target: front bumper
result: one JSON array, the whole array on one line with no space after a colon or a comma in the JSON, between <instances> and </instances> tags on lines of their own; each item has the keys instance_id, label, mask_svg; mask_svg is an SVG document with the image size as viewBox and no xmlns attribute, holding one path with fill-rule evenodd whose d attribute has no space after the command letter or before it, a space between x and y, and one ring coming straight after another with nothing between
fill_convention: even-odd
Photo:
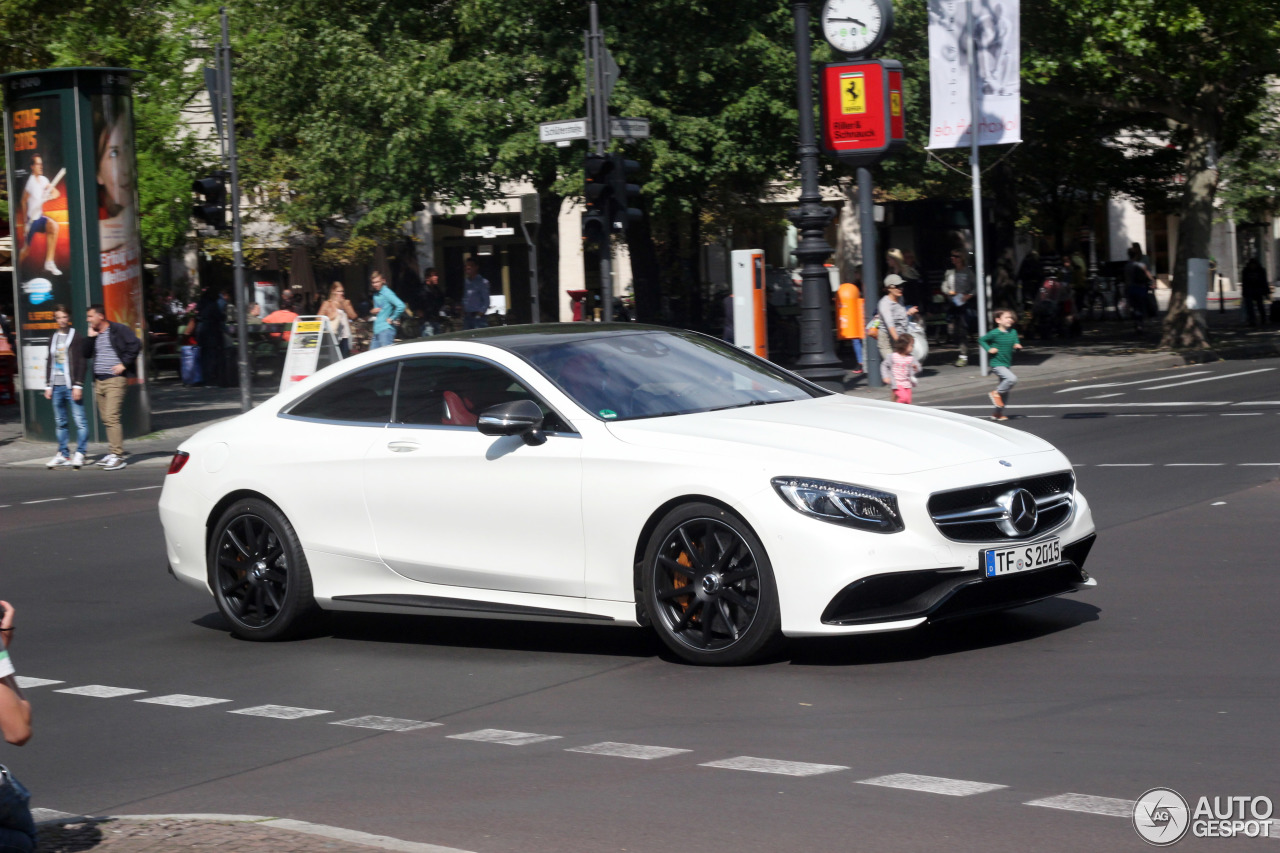
<instances>
[{"instance_id":1,"label":"front bumper","mask_svg":"<svg viewBox=\"0 0 1280 853\"><path fill-rule=\"evenodd\" d=\"M822 623L833 626L873 626L880 623L920 620L930 622L1021 606L1058 595L1077 591L1096 585L1084 569L1084 563L1097 535L1092 535L1063 547L1063 561L1037 570L991 578L955 569L944 569L874 575L854 581L834 597L822 615Z\"/></svg>"}]
</instances>

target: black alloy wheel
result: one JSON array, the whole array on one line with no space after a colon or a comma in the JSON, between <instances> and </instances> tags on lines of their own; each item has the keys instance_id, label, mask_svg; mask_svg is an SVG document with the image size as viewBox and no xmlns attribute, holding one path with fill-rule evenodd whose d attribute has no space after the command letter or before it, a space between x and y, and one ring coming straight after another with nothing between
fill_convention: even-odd
<instances>
[{"instance_id":1,"label":"black alloy wheel","mask_svg":"<svg viewBox=\"0 0 1280 853\"><path fill-rule=\"evenodd\" d=\"M759 656L780 639L778 599L771 568L761 542L743 521L720 507L702 503L685 505L672 511L659 525L646 551L644 584L647 610L660 637L676 654L693 663L726 665L743 663Z\"/></svg>"},{"instance_id":2,"label":"black alloy wheel","mask_svg":"<svg viewBox=\"0 0 1280 853\"><path fill-rule=\"evenodd\" d=\"M264 640L280 639L298 632L315 610L311 580L303 552L292 526L278 508L262 500L250 499L236 502L224 512L215 530L209 552L210 580L219 609L232 625L232 632L245 639Z\"/></svg>"}]
</instances>

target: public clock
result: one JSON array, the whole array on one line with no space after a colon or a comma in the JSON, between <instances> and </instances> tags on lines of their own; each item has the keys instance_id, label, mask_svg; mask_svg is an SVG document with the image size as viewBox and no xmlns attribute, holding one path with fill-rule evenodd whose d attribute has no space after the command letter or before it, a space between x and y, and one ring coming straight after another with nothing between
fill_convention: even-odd
<instances>
[{"instance_id":1,"label":"public clock","mask_svg":"<svg viewBox=\"0 0 1280 853\"><path fill-rule=\"evenodd\" d=\"M855 56L866 56L882 44L888 36L892 27L893 15L892 0L826 0L821 17L823 33L828 42L839 52Z\"/></svg>"}]
</instances>

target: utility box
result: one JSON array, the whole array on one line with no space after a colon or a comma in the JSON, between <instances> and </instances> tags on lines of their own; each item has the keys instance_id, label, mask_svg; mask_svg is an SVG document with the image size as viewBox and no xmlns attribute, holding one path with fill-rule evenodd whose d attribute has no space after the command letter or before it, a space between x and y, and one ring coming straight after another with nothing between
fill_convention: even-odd
<instances>
[{"instance_id":1,"label":"utility box","mask_svg":"<svg viewBox=\"0 0 1280 853\"><path fill-rule=\"evenodd\" d=\"M764 358L768 358L766 309L767 294L765 276L764 251L757 249L735 250L731 253L733 320L733 343L740 348Z\"/></svg>"}]
</instances>

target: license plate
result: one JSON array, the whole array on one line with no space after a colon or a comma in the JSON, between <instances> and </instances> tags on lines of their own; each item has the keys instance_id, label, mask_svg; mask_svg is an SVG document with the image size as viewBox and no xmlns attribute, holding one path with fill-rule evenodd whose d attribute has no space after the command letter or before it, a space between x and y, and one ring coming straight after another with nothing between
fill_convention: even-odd
<instances>
[{"instance_id":1,"label":"license plate","mask_svg":"<svg viewBox=\"0 0 1280 853\"><path fill-rule=\"evenodd\" d=\"M1055 538L1017 547L985 550L980 551L981 562L987 577L993 577L1038 569L1061 562L1061 549L1060 538Z\"/></svg>"}]
</instances>

